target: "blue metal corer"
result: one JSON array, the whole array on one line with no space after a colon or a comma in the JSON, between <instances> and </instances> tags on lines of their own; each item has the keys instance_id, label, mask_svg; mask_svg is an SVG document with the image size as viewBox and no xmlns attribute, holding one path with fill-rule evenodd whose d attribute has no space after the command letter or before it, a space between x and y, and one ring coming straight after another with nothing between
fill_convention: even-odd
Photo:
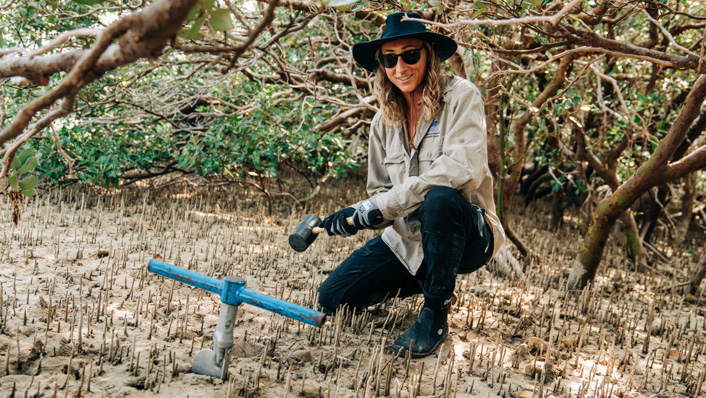
<instances>
[{"instance_id":1,"label":"blue metal corer","mask_svg":"<svg viewBox=\"0 0 706 398\"><path fill-rule=\"evenodd\" d=\"M220 295L221 302L231 305L237 305L244 303L256 306L311 325L319 327L325 323L326 317L323 313L246 288L244 279L236 276L228 276L222 280L211 277L152 258L149 262L149 271Z\"/></svg>"},{"instance_id":2,"label":"blue metal corer","mask_svg":"<svg viewBox=\"0 0 706 398\"><path fill-rule=\"evenodd\" d=\"M211 277L155 259L151 259L148 266L149 271L220 295L222 304L218 322L214 336L214 350L206 349L197 352L191 371L194 373L227 379L230 359L230 352L233 345L233 331L238 305L245 303L259 307L311 325L319 327L325 323L326 315L320 312L246 288L244 279L236 276L228 276L221 280Z\"/></svg>"}]
</instances>

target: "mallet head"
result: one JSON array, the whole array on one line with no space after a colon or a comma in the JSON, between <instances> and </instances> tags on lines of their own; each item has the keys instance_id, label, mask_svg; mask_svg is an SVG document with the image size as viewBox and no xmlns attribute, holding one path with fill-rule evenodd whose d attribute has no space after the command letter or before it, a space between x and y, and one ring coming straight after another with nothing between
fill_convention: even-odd
<instances>
[{"instance_id":1,"label":"mallet head","mask_svg":"<svg viewBox=\"0 0 706 398\"><path fill-rule=\"evenodd\" d=\"M294 229L289 238L290 247L297 252L302 252L306 250L316 238L321 229L317 227L321 224L321 220L317 215L311 214L307 214L304 218Z\"/></svg>"}]
</instances>

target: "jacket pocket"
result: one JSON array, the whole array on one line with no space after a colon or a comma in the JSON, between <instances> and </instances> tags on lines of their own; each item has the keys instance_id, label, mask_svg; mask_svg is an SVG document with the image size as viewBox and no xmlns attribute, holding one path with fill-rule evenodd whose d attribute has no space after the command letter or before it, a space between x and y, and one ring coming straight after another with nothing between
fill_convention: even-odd
<instances>
[{"instance_id":1,"label":"jacket pocket","mask_svg":"<svg viewBox=\"0 0 706 398\"><path fill-rule=\"evenodd\" d=\"M401 184L404 180L405 174L405 164L404 153L400 151L396 152L392 152L387 154L384 159L383 162L393 185Z\"/></svg>"},{"instance_id":2,"label":"jacket pocket","mask_svg":"<svg viewBox=\"0 0 706 398\"><path fill-rule=\"evenodd\" d=\"M434 161L441 156L442 152L442 147L431 147L429 148L424 148L420 151L419 155L419 173L422 174L428 171Z\"/></svg>"},{"instance_id":3,"label":"jacket pocket","mask_svg":"<svg viewBox=\"0 0 706 398\"><path fill-rule=\"evenodd\" d=\"M419 157L420 161L429 161L433 162L435 160L440 156L442 152L442 148L432 148L431 150L425 151L420 152Z\"/></svg>"}]
</instances>

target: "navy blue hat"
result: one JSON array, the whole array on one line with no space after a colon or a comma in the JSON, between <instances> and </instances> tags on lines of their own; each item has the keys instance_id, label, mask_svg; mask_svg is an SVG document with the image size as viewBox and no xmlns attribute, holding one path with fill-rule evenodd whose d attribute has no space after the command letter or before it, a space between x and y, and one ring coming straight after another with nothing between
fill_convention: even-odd
<instances>
[{"instance_id":1,"label":"navy blue hat","mask_svg":"<svg viewBox=\"0 0 706 398\"><path fill-rule=\"evenodd\" d=\"M410 18L421 19L421 16L415 13L407 12L397 12L388 16L386 20L386 26L382 34L380 39L364 42L355 43L352 50L353 57L358 64L369 71L374 72L378 67L378 62L376 58L377 51L384 43L403 38L417 38L432 44L436 54L442 62L453 55L457 48L456 42L452 39L444 35L428 31L424 23L417 21L400 21L405 14Z\"/></svg>"}]
</instances>

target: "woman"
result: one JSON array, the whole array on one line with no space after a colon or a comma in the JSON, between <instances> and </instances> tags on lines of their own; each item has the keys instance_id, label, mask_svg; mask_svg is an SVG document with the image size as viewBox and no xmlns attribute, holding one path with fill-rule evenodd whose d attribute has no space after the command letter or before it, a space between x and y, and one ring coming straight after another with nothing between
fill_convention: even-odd
<instances>
[{"instance_id":1,"label":"woman","mask_svg":"<svg viewBox=\"0 0 706 398\"><path fill-rule=\"evenodd\" d=\"M343 305L361 309L396 296L402 298L422 292L425 301L416 323L393 343L392 349L403 353L411 349L411 357L423 357L432 353L448 335L447 316L457 274L473 272L488 262L504 240L504 233L495 212L492 177L487 163L487 147L484 110L480 93L472 83L458 77L444 76L441 63L456 52L457 45L451 38L427 31L422 22L402 20L405 14L410 18L421 18L415 13L394 13L388 17L381 39L354 44L353 56L357 63L375 74L375 92L381 109L372 120L369 143L369 165L367 187L370 198L328 216L321 224L329 235L349 236L364 228L385 228L382 235L369 241L338 266L319 288L319 304L326 309L333 310Z\"/></svg>"}]
</instances>

